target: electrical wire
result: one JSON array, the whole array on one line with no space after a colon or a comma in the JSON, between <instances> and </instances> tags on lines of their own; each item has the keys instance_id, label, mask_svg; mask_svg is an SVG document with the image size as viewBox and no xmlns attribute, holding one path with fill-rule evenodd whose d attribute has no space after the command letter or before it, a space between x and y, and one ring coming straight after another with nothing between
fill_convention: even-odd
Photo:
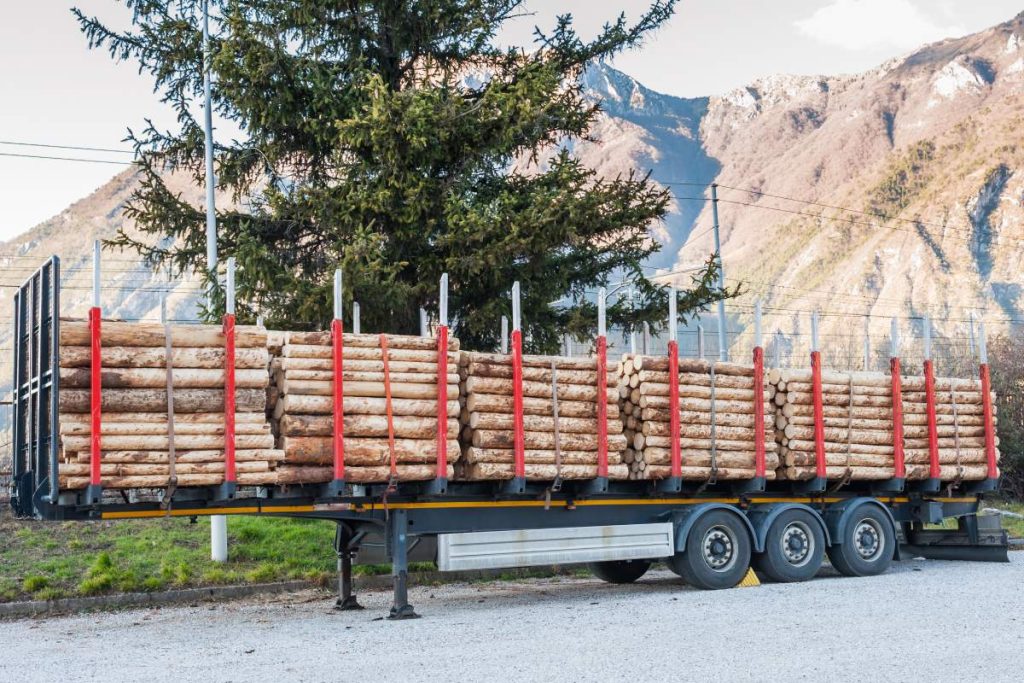
<instances>
[{"instance_id":1,"label":"electrical wire","mask_svg":"<svg viewBox=\"0 0 1024 683\"><path fill-rule=\"evenodd\" d=\"M135 154L132 150L85 146L52 144L20 141L0 140L0 145L4 145L43 148L101 152L110 153Z\"/></svg>"},{"instance_id":2,"label":"electrical wire","mask_svg":"<svg viewBox=\"0 0 1024 683\"><path fill-rule=\"evenodd\" d=\"M123 161L95 159L72 157L65 157L4 152L0 152L0 156L5 157L34 159L67 161L93 163L120 165L134 165L135 162L127 162Z\"/></svg>"}]
</instances>

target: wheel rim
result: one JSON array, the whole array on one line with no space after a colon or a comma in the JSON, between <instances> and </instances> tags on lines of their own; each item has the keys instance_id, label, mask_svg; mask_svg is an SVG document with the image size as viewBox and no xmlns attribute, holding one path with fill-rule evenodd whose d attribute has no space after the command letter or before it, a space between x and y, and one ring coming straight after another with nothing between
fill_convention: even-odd
<instances>
[{"instance_id":1,"label":"wheel rim","mask_svg":"<svg viewBox=\"0 0 1024 683\"><path fill-rule=\"evenodd\" d=\"M723 525L716 525L706 531L702 540L702 552L703 560L711 570L718 572L728 571L736 562L736 550L737 544L734 532L729 528Z\"/></svg>"},{"instance_id":2,"label":"wheel rim","mask_svg":"<svg viewBox=\"0 0 1024 683\"><path fill-rule=\"evenodd\" d=\"M879 522L873 519L866 518L858 522L854 530L853 540L857 553L862 560L870 562L877 560L882 554L885 548L885 535Z\"/></svg>"},{"instance_id":3,"label":"wheel rim","mask_svg":"<svg viewBox=\"0 0 1024 683\"><path fill-rule=\"evenodd\" d=\"M785 527L779 541L782 555L791 566L800 567L807 565L810 561L815 549L814 535L808 525L801 521L794 521Z\"/></svg>"}]
</instances>

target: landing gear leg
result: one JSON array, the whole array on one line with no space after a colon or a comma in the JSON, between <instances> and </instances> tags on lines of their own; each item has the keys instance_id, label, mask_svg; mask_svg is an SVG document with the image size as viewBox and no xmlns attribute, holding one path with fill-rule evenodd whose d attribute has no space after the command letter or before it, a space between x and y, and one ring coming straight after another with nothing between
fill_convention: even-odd
<instances>
[{"instance_id":1,"label":"landing gear leg","mask_svg":"<svg viewBox=\"0 0 1024 683\"><path fill-rule=\"evenodd\" d=\"M338 580L338 586L339 596L336 602L335 609L342 611L363 610L363 606L359 604L353 590L352 573L352 557L355 551L350 545L352 538L351 530L342 523L338 523L335 542L335 549L337 554Z\"/></svg>"},{"instance_id":2,"label":"landing gear leg","mask_svg":"<svg viewBox=\"0 0 1024 683\"><path fill-rule=\"evenodd\" d=\"M408 601L408 519L406 510L393 510L388 520L388 536L392 566L392 573L394 589L393 605L388 618L392 620L410 619L419 618L413 607Z\"/></svg>"}]
</instances>

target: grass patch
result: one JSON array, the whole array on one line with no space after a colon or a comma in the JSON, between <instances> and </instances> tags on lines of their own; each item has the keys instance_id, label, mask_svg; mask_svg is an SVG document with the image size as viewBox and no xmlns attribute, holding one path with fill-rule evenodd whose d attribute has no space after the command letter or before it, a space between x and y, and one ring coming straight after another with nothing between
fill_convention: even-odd
<instances>
[{"instance_id":1,"label":"grass patch","mask_svg":"<svg viewBox=\"0 0 1024 683\"><path fill-rule=\"evenodd\" d=\"M42 522L14 520L5 511L0 517L0 601L59 598L216 585L255 583L300 579L326 582L334 576L336 559L332 547L334 524L326 521L263 517L229 517L229 561L224 564L213 563L209 557L209 519L200 517L195 524L184 518L81 522ZM360 568L364 574L377 573L376 568Z\"/></svg>"}]
</instances>

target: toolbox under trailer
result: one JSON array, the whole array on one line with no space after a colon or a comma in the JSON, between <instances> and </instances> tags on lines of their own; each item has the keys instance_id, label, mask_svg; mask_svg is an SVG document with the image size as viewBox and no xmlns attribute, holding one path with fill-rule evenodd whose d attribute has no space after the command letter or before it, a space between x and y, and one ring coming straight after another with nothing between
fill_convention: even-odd
<instances>
[{"instance_id":1,"label":"toolbox under trailer","mask_svg":"<svg viewBox=\"0 0 1024 683\"><path fill-rule=\"evenodd\" d=\"M428 555L442 571L588 563L603 580L623 584L638 580L654 561L663 561L692 586L709 589L737 586L752 566L774 581L801 581L814 577L826 558L843 575L868 576L884 572L892 561L914 557L1007 562L1007 537L996 516L978 516L979 503L996 481L963 482L939 492L932 482L833 482L829 488L785 481L728 482L566 481L561 484L522 482L429 482L337 487L335 483L278 487L180 487L163 500L137 501L126 493L105 492L97 501L91 491L58 490L59 302L59 260L54 256L19 289L15 297L14 429L12 504L18 516L50 520L95 520L244 514L314 518L335 521L341 609L359 609L352 586L352 563L361 548L380 545L392 567L394 590L391 618L416 617L408 598L408 565L424 539L433 539ZM957 529L925 527L956 518Z\"/></svg>"}]
</instances>

